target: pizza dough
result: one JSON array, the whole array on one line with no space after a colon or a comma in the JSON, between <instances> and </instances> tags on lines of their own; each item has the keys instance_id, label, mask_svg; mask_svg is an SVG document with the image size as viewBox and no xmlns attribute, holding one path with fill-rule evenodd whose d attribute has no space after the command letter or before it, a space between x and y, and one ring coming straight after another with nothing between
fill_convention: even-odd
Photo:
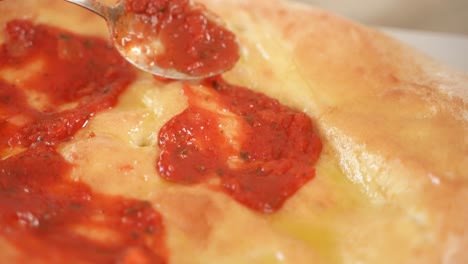
<instances>
[{"instance_id":1,"label":"pizza dough","mask_svg":"<svg viewBox=\"0 0 468 264\"><path fill-rule=\"evenodd\" d=\"M468 117L466 104L468 99L468 76L447 67L381 33L309 6L283 1L203 0L207 7L217 13L238 36L241 46L241 59L234 69L224 75L227 81L259 91L309 115L323 140L324 149L316 168L316 177L291 198L278 213L266 215L251 211L223 194L198 186L183 186L170 184L158 177L154 164L159 152L157 141L158 130L169 120L188 106L180 82L165 83L157 81L145 73L139 73L138 78L122 96L116 107L98 114L71 141L61 145L58 150L73 166L71 179L87 183L97 192L147 200L162 214L167 232L169 263L463 263L468 261L468 235L466 225L468 221ZM6 1L0 2L0 26L14 18L24 18L65 28L81 34L108 37L107 29L103 19L63 1ZM25 260L24 254L0 238L0 252L2 259L20 262ZM19 74L11 71L0 72L1 79L19 84L27 68ZM53 255L47 260L26 259L32 263L54 262ZM133 169L121 170L129 164ZM0 41L5 41L2 31Z\"/></svg>"}]
</instances>

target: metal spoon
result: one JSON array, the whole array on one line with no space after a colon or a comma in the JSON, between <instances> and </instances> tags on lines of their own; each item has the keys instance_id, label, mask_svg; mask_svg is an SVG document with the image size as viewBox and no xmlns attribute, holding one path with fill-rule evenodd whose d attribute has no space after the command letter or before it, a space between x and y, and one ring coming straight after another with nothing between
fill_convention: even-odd
<instances>
[{"instance_id":1,"label":"metal spoon","mask_svg":"<svg viewBox=\"0 0 468 264\"><path fill-rule=\"evenodd\" d=\"M205 75L199 75L195 76L170 68L164 68L150 61L145 54L153 47L158 44L152 45L158 42L158 40L145 37L144 40L148 44L141 48L139 47L126 48L121 41L116 41L115 37L116 33L123 35L132 30L132 23L134 23L131 16L126 16L125 4L125 0L120 0L115 6L111 7L104 4L97 0L64 0L66 1L81 6L97 14L106 19L113 41L115 47L124 58L138 68L142 70L165 78L182 80L199 79L205 78L220 74L230 69L220 69L215 72L211 72ZM154 53L154 49L150 52Z\"/></svg>"}]
</instances>

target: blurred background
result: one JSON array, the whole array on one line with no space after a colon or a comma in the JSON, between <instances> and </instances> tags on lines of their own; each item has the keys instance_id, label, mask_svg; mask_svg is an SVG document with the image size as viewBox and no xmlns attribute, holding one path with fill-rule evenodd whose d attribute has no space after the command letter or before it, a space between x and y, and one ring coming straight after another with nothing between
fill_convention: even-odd
<instances>
[{"instance_id":1,"label":"blurred background","mask_svg":"<svg viewBox=\"0 0 468 264\"><path fill-rule=\"evenodd\" d=\"M468 0L296 0L306 2L318 7L324 8L352 19L369 25L391 27L420 30L463 34L468 37Z\"/></svg>"}]
</instances>

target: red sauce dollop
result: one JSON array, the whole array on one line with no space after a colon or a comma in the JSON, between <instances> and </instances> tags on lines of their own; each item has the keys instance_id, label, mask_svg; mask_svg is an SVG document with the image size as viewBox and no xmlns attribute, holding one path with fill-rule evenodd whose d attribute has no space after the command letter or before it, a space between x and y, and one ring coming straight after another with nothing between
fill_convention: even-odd
<instances>
[{"instance_id":1,"label":"red sauce dollop","mask_svg":"<svg viewBox=\"0 0 468 264\"><path fill-rule=\"evenodd\" d=\"M162 177L170 181L185 184L196 184L203 183L225 192L241 203L254 210L267 213L271 213L280 209L286 200L314 177L315 172L314 165L318 158L322 147L321 142L314 132L310 118L305 114L281 105L278 101L245 88L228 84L219 78L206 81L205 85L211 88L209 95L197 92L197 88L186 87L185 91L189 99L189 108L168 122L160 131L159 144L161 151L158 163L158 169ZM231 143L225 127L221 121L223 113L203 106L204 101L208 103L216 103L220 109L227 109L232 114L226 116L239 125L234 128L239 134L232 136L237 143Z\"/></svg>"},{"instance_id":2,"label":"red sauce dollop","mask_svg":"<svg viewBox=\"0 0 468 264\"><path fill-rule=\"evenodd\" d=\"M20 80L11 83L0 78L0 154L5 158L0 161L0 235L7 239L25 255L27 259L38 258L60 263L66 263L72 260L96 263L135 263L165 263L164 230L160 214L152 208L148 202L95 193L86 184L72 181L67 177L72 167L57 151L57 146L71 138L97 112L110 108L117 102L118 97L135 78L134 70L118 54L108 42L98 38L81 36L53 27L33 24L25 19L8 22L6 29L7 39L0 47L0 70L26 72L27 76L20 75ZM33 95L39 95L40 100L34 99L40 105L32 105L28 99ZM23 70L36 63L40 65L36 70ZM5 157L12 149L20 149L19 153ZM102 234L94 238L89 234Z\"/></svg>"},{"instance_id":3,"label":"red sauce dollop","mask_svg":"<svg viewBox=\"0 0 468 264\"><path fill-rule=\"evenodd\" d=\"M158 38L162 46L161 52L151 53L143 48L143 56L147 56L150 61L164 68L174 69L180 72L193 76L204 76L228 70L233 67L239 58L238 47L235 35L215 21L205 8L199 4L195 5L190 4L188 0L126 0L126 10L129 17L124 18L121 26L117 26L117 31L122 30L115 35L117 42L131 49L136 46L141 48L145 47L147 41L153 41ZM125 26L131 22L133 34L126 34Z\"/></svg>"}]
</instances>

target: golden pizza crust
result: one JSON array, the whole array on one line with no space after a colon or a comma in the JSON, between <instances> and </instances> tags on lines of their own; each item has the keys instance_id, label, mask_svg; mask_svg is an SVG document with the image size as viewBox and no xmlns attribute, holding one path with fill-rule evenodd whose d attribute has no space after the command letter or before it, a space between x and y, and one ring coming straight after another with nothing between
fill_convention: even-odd
<instances>
[{"instance_id":1,"label":"golden pizza crust","mask_svg":"<svg viewBox=\"0 0 468 264\"><path fill-rule=\"evenodd\" d=\"M285 1L203 0L207 6L222 17L239 38L242 48L242 58L236 67L224 76L229 81L264 93L311 116L324 142L324 151L317 165L317 177L307 184L275 215L263 215L250 211L221 193L214 192L200 186L190 187L168 184L158 177L154 164L159 151L157 147L157 133L167 120L185 109L186 103L180 83L162 84L142 72L114 109L99 114L71 141L61 146L60 151L74 166L71 178L87 182L95 191L148 200L162 213L165 222L171 263L467 263L468 234L465 226L468 221L468 156L467 123L468 77L436 62L381 33L311 7ZM101 18L62 1L0 1L0 25L13 18L30 18L41 23L50 23L80 33L107 37L107 28ZM13 248L0 246L0 254L17 261ZM20 78L0 71L0 76L12 82L21 82ZM121 170L132 164L133 170Z\"/></svg>"},{"instance_id":2,"label":"golden pizza crust","mask_svg":"<svg viewBox=\"0 0 468 264\"><path fill-rule=\"evenodd\" d=\"M376 31L354 24L325 12L300 5L293 7L286 4L266 4L257 1L254 8L250 3L246 9L260 17L268 17L268 39L259 44L269 46L268 42L274 42L275 48L256 46L266 59L284 51L285 61L289 60L284 68L266 76L272 88L275 82L280 83L279 88L273 88L270 94L290 100L317 119L317 123L322 134L337 152L340 164L347 177L361 187L369 198L385 206L396 206L402 208L401 217L415 218L423 234L433 237L426 240L427 244L409 253L412 262L443 262L461 263L468 258L463 248L467 248L468 242L465 225L468 221L468 210L464 204L468 199L468 131L466 103L468 99L468 77L444 66L439 65L425 56ZM409 245L418 239L409 237L407 242L392 247ZM290 95L284 95L285 89Z\"/></svg>"},{"instance_id":3,"label":"golden pizza crust","mask_svg":"<svg viewBox=\"0 0 468 264\"><path fill-rule=\"evenodd\" d=\"M358 185L367 196L375 202L390 207L396 206L402 209L400 217L414 218L422 234L427 235L424 246L412 245L418 238L409 237L403 244L393 244L392 247L416 247L407 255L411 262L465 262L468 256L463 249L467 247L468 240L465 225L468 221L468 209L464 204L468 199L468 126L467 122L468 76L437 63L381 33L352 23L323 11L300 5L291 6L286 3L268 4L258 1L253 4L237 1L232 2L243 3L245 12L257 15L251 19L264 31L265 38L254 45L264 61L257 65L277 65L274 58L271 64L266 63L269 59L278 55L285 65L270 75L268 66L259 67L269 81L266 86L275 87L266 92L303 109L317 119L317 123L322 134L337 152L341 168L349 179ZM244 67L237 67L238 72L245 70L251 60L246 59ZM258 78L252 78L257 82L261 82L257 87L265 86ZM242 78L242 73L236 73L238 78ZM257 20L268 18L266 22ZM365 243L373 244L371 239Z\"/></svg>"}]
</instances>

